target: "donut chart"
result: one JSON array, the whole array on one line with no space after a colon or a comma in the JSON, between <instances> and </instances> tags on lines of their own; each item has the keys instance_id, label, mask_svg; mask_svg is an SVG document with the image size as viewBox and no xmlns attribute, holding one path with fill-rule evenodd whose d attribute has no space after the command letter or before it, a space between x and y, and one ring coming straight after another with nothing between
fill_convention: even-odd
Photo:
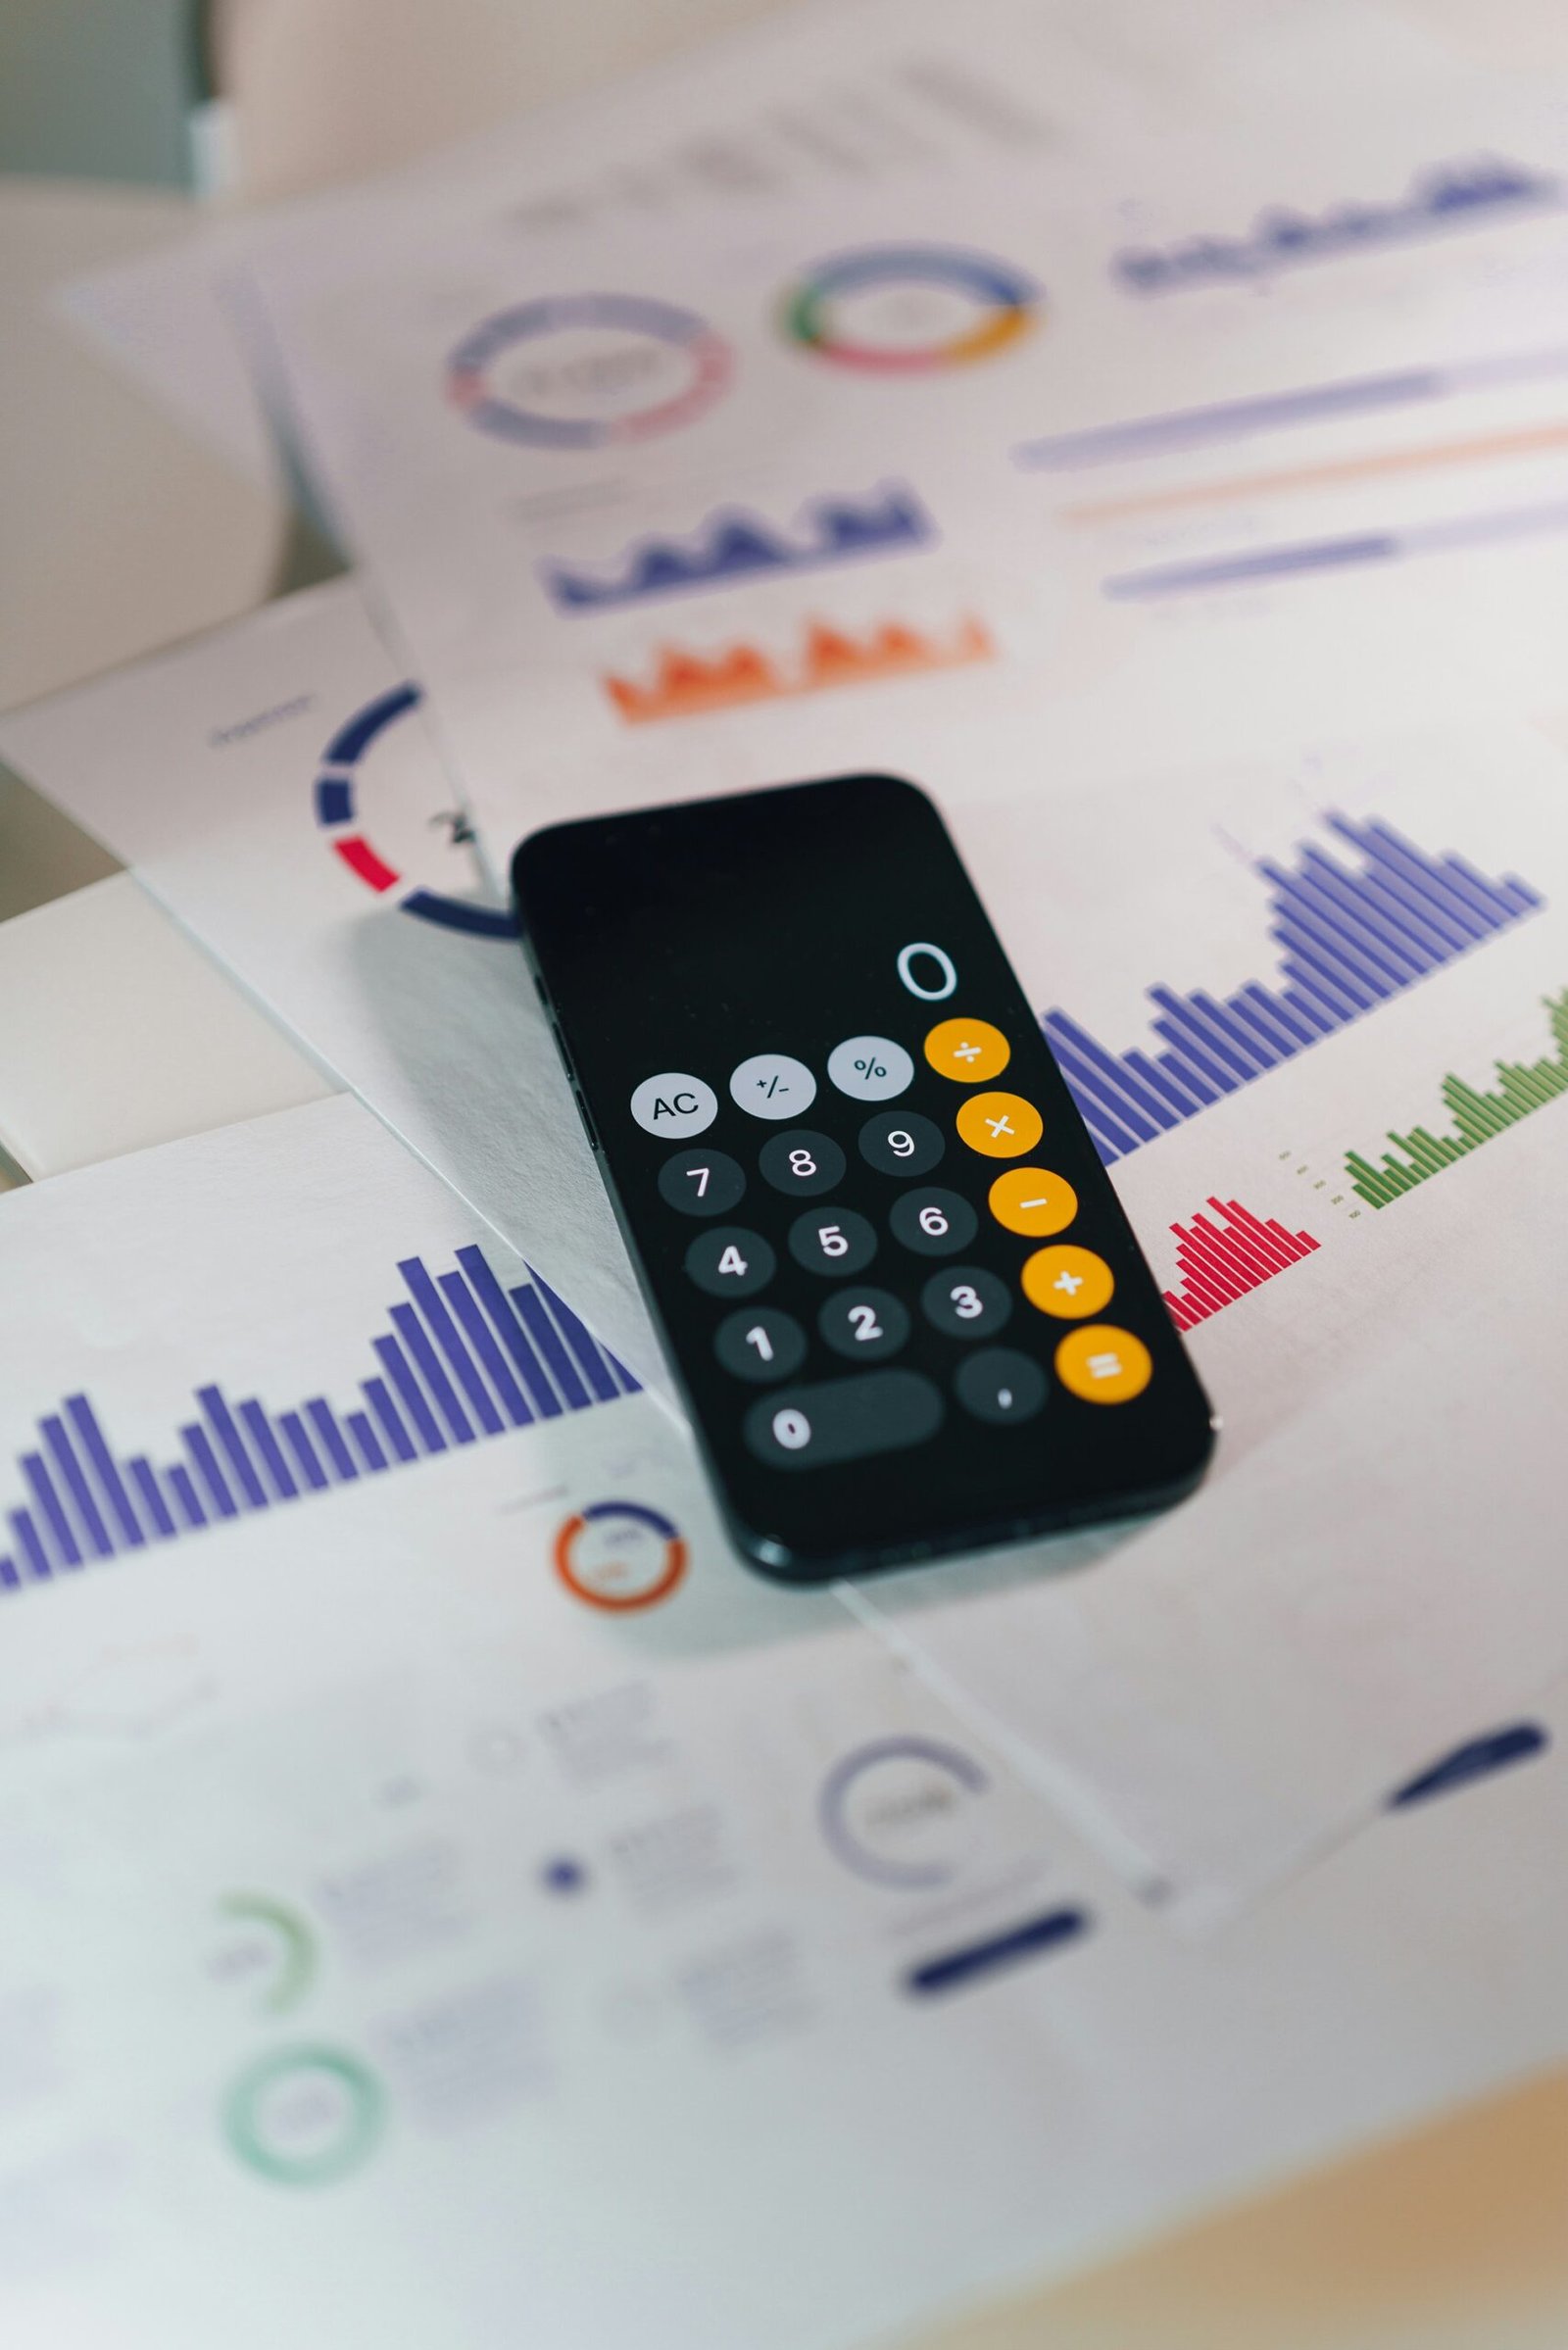
<instances>
[{"instance_id":1,"label":"donut chart","mask_svg":"<svg viewBox=\"0 0 1568 2350\"><path fill-rule=\"evenodd\" d=\"M863 371L906 374L943 370L988 359L1032 332L1039 315L1040 287L1024 272L1008 263L961 249L933 246L890 246L853 250L817 264L786 299L783 323L787 336L830 364ZM845 314L847 305L864 305L877 297L896 303L909 315L888 321L898 330L888 339L872 339Z\"/></svg>"},{"instance_id":2,"label":"donut chart","mask_svg":"<svg viewBox=\"0 0 1568 2350\"><path fill-rule=\"evenodd\" d=\"M313 795L318 824L329 835L333 852L360 880L380 896L400 890L399 910L440 926L487 938L516 938L515 915L509 910L486 906L405 882L405 876L376 851L359 823L359 784L361 764L376 740L422 702L422 690L413 682L399 685L362 707L345 721L326 746Z\"/></svg>"},{"instance_id":3,"label":"donut chart","mask_svg":"<svg viewBox=\"0 0 1568 2350\"><path fill-rule=\"evenodd\" d=\"M446 377L447 396L473 428L507 441L561 451L588 450L642 440L692 423L725 391L735 368L730 345L698 314L667 302L626 294L579 294L536 299L497 313L473 328L448 356ZM520 356L527 365L522 394L498 382L498 365Z\"/></svg>"},{"instance_id":4,"label":"donut chart","mask_svg":"<svg viewBox=\"0 0 1568 2350\"><path fill-rule=\"evenodd\" d=\"M557 1533L553 1558L560 1579L575 1598L597 1609L625 1614L653 1606L670 1596L684 1578L688 1557L687 1544L674 1523L662 1513L640 1502L612 1499L592 1504L567 1519Z\"/></svg>"}]
</instances>

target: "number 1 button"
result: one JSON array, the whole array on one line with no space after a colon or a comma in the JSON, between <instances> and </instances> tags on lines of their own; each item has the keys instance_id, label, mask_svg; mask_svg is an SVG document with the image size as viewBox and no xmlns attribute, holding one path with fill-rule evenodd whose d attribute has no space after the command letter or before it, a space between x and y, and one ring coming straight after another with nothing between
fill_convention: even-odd
<instances>
[{"instance_id":1,"label":"number 1 button","mask_svg":"<svg viewBox=\"0 0 1568 2350\"><path fill-rule=\"evenodd\" d=\"M726 1317L714 1335L714 1351L723 1367L742 1380L759 1384L790 1376L805 1358L807 1343L803 1329L791 1316L770 1307L744 1308Z\"/></svg>"}]
</instances>

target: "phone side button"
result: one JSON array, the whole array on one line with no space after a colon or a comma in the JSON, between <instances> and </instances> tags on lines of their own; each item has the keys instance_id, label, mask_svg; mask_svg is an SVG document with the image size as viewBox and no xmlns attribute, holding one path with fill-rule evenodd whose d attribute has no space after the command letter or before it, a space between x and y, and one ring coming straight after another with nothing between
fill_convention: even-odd
<instances>
[{"instance_id":1,"label":"phone side button","mask_svg":"<svg viewBox=\"0 0 1568 2350\"><path fill-rule=\"evenodd\" d=\"M935 1385L920 1374L906 1370L890 1370L796 1387L761 1399L746 1414L745 1437L752 1453L765 1464L800 1470L919 1445L935 1434L945 1416L944 1398Z\"/></svg>"},{"instance_id":2,"label":"phone side button","mask_svg":"<svg viewBox=\"0 0 1568 2350\"><path fill-rule=\"evenodd\" d=\"M572 1090L573 1097L589 1147L597 1154L600 1150L599 1139L584 1098L579 1088L573 1083Z\"/></svg>"}]
</instances>

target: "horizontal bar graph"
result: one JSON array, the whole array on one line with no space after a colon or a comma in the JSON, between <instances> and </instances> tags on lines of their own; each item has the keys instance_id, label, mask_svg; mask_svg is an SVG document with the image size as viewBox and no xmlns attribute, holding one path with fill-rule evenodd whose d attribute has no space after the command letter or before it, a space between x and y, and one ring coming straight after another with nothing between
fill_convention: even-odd
<instances>
[{"instance_id":1,"label":"horizontal bar graph","mask_svg":"<svg viewBox=\"0 0 1568 2350\"><path fill-rule=\"evenodd\" d=\"M1223 1201L1211 1195L1206 1203L1214 1218L1199 1212L1188 1226L1177 1223L1169 1227L1176 1239L1180 1287L1163 1291L1164 1300L1178 1329L1187 1331L1317 1249L1320 1243L1306 1231L1291 1232L1275 1219L1259 1220L1238 1200Z\"/></svg>"},{"instance_id":2,"label":"horizontal bar graph","mask_svg":"<svg viewBox=\"0 0 1568 2350\"><path fill-rule=\"evenodd\" d=\"M97 1563L305 1498L491 1436L613 1401L640 1385L537 1273L508 1289L476 1246L459 1248L454 1268L434 1276L417 1255L397 1264L407 1296L387 1308L392 1330L370 1339L378 1372L361 1380L356 1407L339 1412L320 1393L275 1412L255 1395L231 1402L220 1385L209 1381L192 1390L198 1415L178 1427L179 1454L160 1467L148 1455L121 1456L87 1394L73 1395L37 1421L37 1443L24 1446L16 1464L25 1498L6 1514L10 1551L0 1556L0 1593L35 1588Z\"/></svg>"},{"instance_id":3,"label":"horizontal bar graph","mask_svg":"<svg viewBox=\"0 0 1568 2350\"><path fill-rule=\"evenodd\" d=\"M1568 992L1544 1000L1557 1052L1530 1064L1496 1060L1496 1089L1482 1093L1451 1072L1442 1080L1439 1091L1453 1120L1451 1132L1440 1136L1421 1126L1404 1135L1390 1131L1389 1140L1396 1147L1376 1164L1355 1151L1347 1151L1346 1163L1351 1189L1374 1208L1384 1207L1568 1091Z\"/></svg>"},{"instance_id":4,"label":"horizontal bar graph","mask_svg":"<svg viewBox=\"0 0 1568 2350\"><path fill-rule=\"evenodd\" d=\"M1515 508L1478 512L1395 530L1350 533L1330 538L1289 542L1173 564L1161 564L1110 576L1102 581L1102 593L1112 602L1146 602L1423 556L1457 552L1568 530L1568 502L1555 500Z\"/></svg>"},{"instance_id":5,"label":"horizontal bar graph","mask_svg":"<svg viewBox=\"0 0 1568 2350\"><path fill-rule=\"evenodd\" d=\"M1257 858L1253 868L1266 886L1267 935L1280 953L1273 985L1250 980L1223 999L1201 988L1182 993L1159 981L1145 990L1154 1011L1151 1027L1165 1049L1112 1053L1062 1008L1046 1012L1041 1025L1104 1162L1110 1164L1280 1065L1536 911L1545 901L1516 877L1489 878L1457 854L1430 856L1391 825L1375 817L1359 822L1330 811L1324 828L1354 853L1354 862L1309 840L1298 843L1289 859Z\"/></svg>"}]
</instances>

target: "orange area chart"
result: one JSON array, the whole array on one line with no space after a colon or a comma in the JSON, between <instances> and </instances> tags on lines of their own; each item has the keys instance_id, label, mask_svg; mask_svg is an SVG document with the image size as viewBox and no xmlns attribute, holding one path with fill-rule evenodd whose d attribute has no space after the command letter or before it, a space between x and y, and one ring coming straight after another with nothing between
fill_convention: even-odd
<instances>
[{"instance_id":1,"label":"orange area chart","mask_svg":"<svg viewBox=\"0 0 1568 2350\"><path fill-rule=\"evenodd\" d=\"M624 722L639 724L861 683L945 669L995 659L995 643L980 621L966 616L950 638L928 636L898 622L887 622L860 639L817 622L808 626L802 651L793 661L776 660L753 645L740 644L709 659L668 645L661 652L653 681L646 685L610 673L602 682Z\"/></svg>"}]
</instances>

